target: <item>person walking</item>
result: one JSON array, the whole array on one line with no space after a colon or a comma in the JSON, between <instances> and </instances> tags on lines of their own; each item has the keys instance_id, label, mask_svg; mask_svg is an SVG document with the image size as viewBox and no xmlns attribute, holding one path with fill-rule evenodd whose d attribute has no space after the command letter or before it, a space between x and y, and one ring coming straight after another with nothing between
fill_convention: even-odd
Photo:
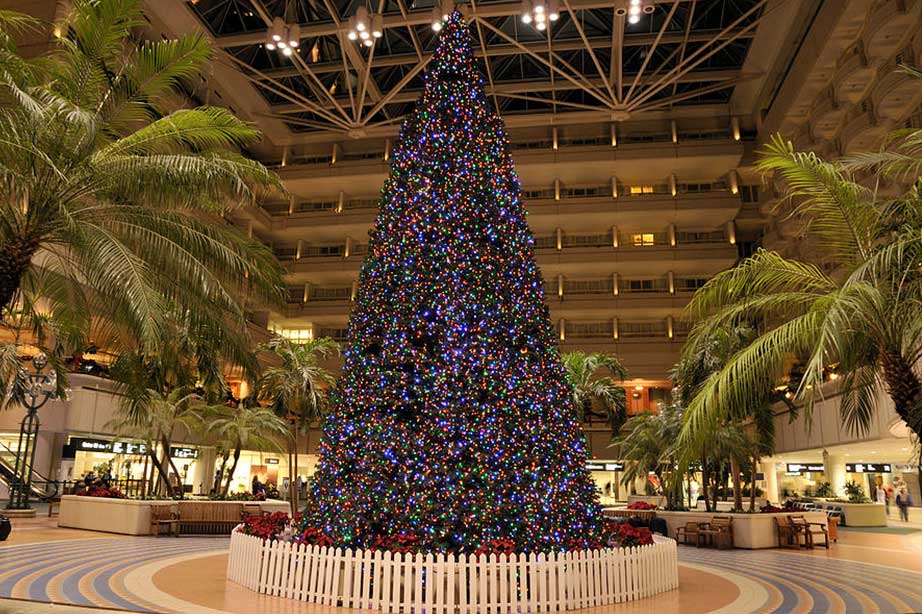
<instances>
[{"instance_id":1,"label":"person walking","mask_svg":"<svg viewBox=\"0 0 922 614\"><path fill-rule=\"evenodd\" d=\"M896 504L900 513L900 519L905 522L909 522L909 508L912 504L912 499L905 487L901 487L896 497Z\"/></svg>"}]
</instances>

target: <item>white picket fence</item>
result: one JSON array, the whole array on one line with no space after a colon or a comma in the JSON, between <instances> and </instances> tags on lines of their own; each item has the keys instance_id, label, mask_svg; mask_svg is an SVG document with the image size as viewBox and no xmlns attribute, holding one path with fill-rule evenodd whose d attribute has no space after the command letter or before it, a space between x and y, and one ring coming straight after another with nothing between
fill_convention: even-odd
<instances>
[{"instance_id":1,"label":"white picket fence","mask_svg":"<svg viewBox=\"0 0 922 614\"><path fill-rule=\"evenodd\" d=\"M392 612L438 614L551 612L598 606L639 599L678 587L677 554L675 540L656 536L654 545L578 552L500 556L409 554L321 547L266 540L236 532L231 537L228 573L229 580L261 593L321 604Z\"/></svg>"}]
</instances>

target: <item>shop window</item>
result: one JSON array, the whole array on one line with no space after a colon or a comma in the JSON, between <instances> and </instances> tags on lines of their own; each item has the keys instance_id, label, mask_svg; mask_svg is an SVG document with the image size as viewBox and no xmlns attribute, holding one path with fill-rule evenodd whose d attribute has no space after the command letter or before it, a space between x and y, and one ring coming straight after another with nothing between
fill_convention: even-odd
<instances>
[{"instance_id":1,"label":"shop window","mask_svg":"<svg viewBox=\"0 0 922 614\"><path fill-rule=\"evenodd\" d=\"M653 233L640 233L636 234L631 234L631 244L636 247L647 246L652 246L655 244L654 235Z\"/></svg>"},{"instance_id":2,"label":"shop window","mask_svg":"<svg viewBox=\"0 0 922 614\"><path fill-rule=\"evenodd\" d=\"M630 195L654 194L654 186L630 186Z\"/></svg>"}]
</instances>

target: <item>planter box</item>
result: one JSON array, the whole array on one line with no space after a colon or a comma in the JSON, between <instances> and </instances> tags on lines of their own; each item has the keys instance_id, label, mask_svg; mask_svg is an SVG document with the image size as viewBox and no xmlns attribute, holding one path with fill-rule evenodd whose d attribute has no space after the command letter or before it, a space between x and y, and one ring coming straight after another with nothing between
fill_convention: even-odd
<instances>
[{"instance_id":1,"label":"planter box","mask_svg":"<svg viewBox=\"0 0 922 614\"><path fill-rule=\"evenodd\" d=\"M733 544L735 548L754 549L773 548L778 547L775 517L791 515L791 513L758 513L750 514L730 513L726 514L695 511L684 512L678 511L665 511L657 510L657 517L666 520L670 537L674 536L678 528L689 522L696 522L700 523L709 522L715 515L722 516L728 516L732 518L733 537ZM793 514L802 515L810 522L827 523L827 517L825 512L818 512L802 511Z\"/></svg>"},{"instance_id":2,"label":"planter box","mask_svg":"<svg viewBox=\"0 0 922 614\"><path fill-rule=\"evenodd\" d=\"M886 506L881 503L852 503L816 500L811 505L822 507L826 510L840 510L843 517L842 525L858 527L883 527L887 526Z\"/></svg>"},{"instance_id":3,"label":"planter box","mask_svg":"<svg viewBox=\"0 0 922 614\"><path fill-rule=\"evenodd\" d=\"M169 503L177 506L177 501L117 499L72 495L64 495L61 500L60 513L57 526L129 535L151 535L151 519L150 510L151 506ZM289 502L275 500L257 502L263 511L274 512L279 511L290 512ZM226 505L241 502L205 501L210 505Z\"/></svg>"}]
</instances>

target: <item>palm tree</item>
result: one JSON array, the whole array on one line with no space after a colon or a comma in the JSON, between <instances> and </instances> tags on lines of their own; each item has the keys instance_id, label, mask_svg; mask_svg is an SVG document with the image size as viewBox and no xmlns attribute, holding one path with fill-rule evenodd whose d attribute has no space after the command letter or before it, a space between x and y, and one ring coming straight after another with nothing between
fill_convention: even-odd
<instances>
[{"instance_id":1,"label":"palm tree","mask_svg":"<svg viewBox=\"0 0 922 614\"><path fill-rule=\"evenodd\" d=\"M922 268L922 196L918 184L894 199L885 199L855 178L853 171L877 158L864 156L857 162L827 163L812 153L796 153L790 143L776 137L763 154L758 167L778 174L786 183L786 193L792 200L789 214L805 222L804 241L825 259L821 265L792 260L763 249L734 268L717 275L694 295L687 312L697 321L689 339L708 338L715 329L743 322L757 322L758 334L749 344L735 352L690 400L684 437L710 421L737 414L751 398L778 385L792 357L804 357L803 378L795 391L808 413L832 365L841 375L841 411L847 427L858 432L868 429L875 407L875 390L883 382L899 415L917 435L922 432L922 381L917 371L922 355ZM891 157L878 159L884 170L897 168ZM918 131L902 141L918 143L922 137Z\"/></svg>"},{"instance_id":2,"label":"palm tree","mask_svg":"<svg viewBox=\"0 0 922 614\"><path fill-rule=\"evenodd\" d=\"M717 475L722 474L722 461L729 461L734 495L735 509L742 509L742 482L740 472L743 460L751 461L750 512L755 508L755 475L759 459L774 452L774 414L771 408L774 402L781 400L789 404L792 414L796 416L796 407L786 399L783 392L775 388L752 389L752 396L736 406L726 408L722 416L707 423L699 422L693 443L686 437L683 464L694 458L701 463L706 503L709 477L709 463L718 462ZM705 384L718 373L732 356L750 344L757 335L756 331L748 322L738 322L730 326L712 328L709 336L695 335L686 342L680 359L673 371L673 378L676 383L679 400L693 399Z\"/></svg>"},{"instance_id":3,"label":"palm tree","mask_svg":"<svg viewBox=\"0 0 922 614\"><path fill-rule=\"evenodd\" d=\"M242 348L249 344L241 295L256 301L280 301L281 272L270 251L227 224L215 223L215 218L231 208L254 202L258 190L280 186L277 176L239 152L260 138L259 132L224 109L209 107L169 110L177 98L176 86L195 78L213 55L206 36L196 33L173 40L134 42L131 29L143 24L139 0L75 0L62 37L53 42L53 51L35 63L20 59L12 43L11 28L19 23L7 13L0 17L0 275L0 310L14 304L24 287L33 286L39 276L53 279L58 290L45 296L49 310L93 306L128 326L144 346L156 348L164 339L164 318L172 312L191 313L193 322L230 332L228 342Z\"/></svg>"},{"instance_id":4,"label":"palm tree","mask_svg":"<svg viewBox=\"0 0 922 614\"><path fill-rule=\"evenodd\" d=\"M181 475L174 463L170 454L171 444L177 428L183 427L186 433L193 433L201 430L205 413L209 409L198 394L176 389L167 394L149 389L146 401L146 407L143 413L129 413L124 411L106 426L118 433L124 433L144 441L148 458L158 472L161 482L172 496L182 498L184 494L181 488L176 491L169 479L170 469L175 476ZM127 403L121 407L126 408L131 406ZM162 456L158 456L158 446Z\"/></svg>"},{"instance_id":5,"label":"palm tree","mask_svg":"<svg viewBox=\"0 0 922 614\"><path fill-rule=\"evenodd\" d=\"M289 451L290 499L293 511L298 509L296 477L298 473L298 436L313 422L321 418L329 407L329 390L335 383L335 377L319 363L323 360L340 352L340 344L329 338L312 339L304 342L294 342L287 338L279 336L260 346L260 350L270 352L280 361L280 365L266 368L257 385L257 395L260 400L268 402L279 416L291 421L293 427Z\"/></svg>"},{"instance_id":6,"label":"palm tree","mask_svg":"<svg viewBox=\"0 0 922 614\"><path fill-rule=\"evenodd\" d=\"M276 415L272 410L258 406L249 408L241 402L235 409L228 408L223 414L210 419L208 430L224 442L225 448L232 451L233 460L223 490L226 497L243 449L280 450L279 439L291 436L287 423Z\"/></svg>"},{"instance_id":7,"label":"palm tree","mask_svg":"<svg viewBox=\"0 0 922 614\"><path fill-rule=\"evenodd\" d=\"M676 442L682 427L683 408L675 403L661 407L657 413L645 412L632 417L625 424L621 435L614 440L610 446L616 450L619 458L626 461L622 482L626 486L637 480L643 480L649 489L648 475L653 472L659 480L661 493L667 498L667 508L674 509L681 507L684 470L679 463L681 454Z\"/></svg>"},{"instance_id":8,"label":"palm tree","mask_svg":"<svg viewBox=\"0 0 922 614\"><path fill-rule=\"evenodd\" d=\"M626 397L625 391L621 383L627 376L627 371L616 356L602 353L586 353L579 351L563 354L562 358L568 381L572 389L573 404L581 413L582 420L592 413L594 404L602 407L614 437L627 419ZM600 370L607 375L597 375Z\"/></svg>"}]
</instances>

